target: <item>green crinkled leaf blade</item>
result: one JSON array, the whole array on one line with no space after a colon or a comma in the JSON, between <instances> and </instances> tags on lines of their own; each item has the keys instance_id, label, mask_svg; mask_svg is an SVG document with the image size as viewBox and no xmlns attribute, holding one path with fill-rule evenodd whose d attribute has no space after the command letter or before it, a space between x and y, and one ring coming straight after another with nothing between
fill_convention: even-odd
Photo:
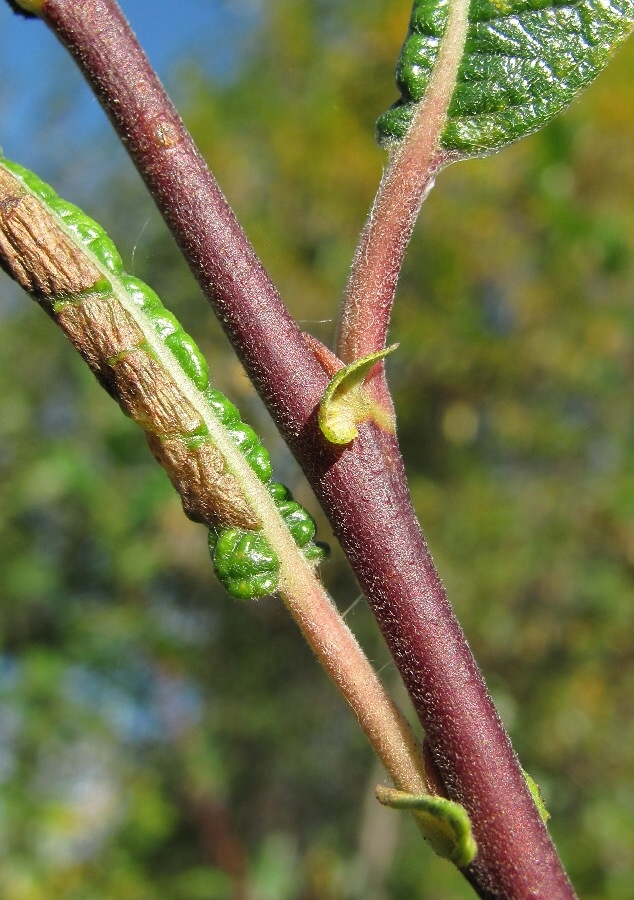
<instances>
[{"instance_id":1,"label":"green crinkled leaf blade","mask_svg":"<svg viewBox=\"0 0 634 900\"><path fill-rule=\"evenodd\" d=\"M634 27L634 0L581 0L565 3L548 0L472 0L464 52L440 144L444 149L462 156L479 155L493 151L538 129L570 104L577 94L593 81ZM388 145L404 136L418 101L423 97L433 70L447 19L448 0L417 0L414 5L410 27L397 68L397 82L402 94L401 100L377 121L378 141Z\"/></svg>"}]
</instances>

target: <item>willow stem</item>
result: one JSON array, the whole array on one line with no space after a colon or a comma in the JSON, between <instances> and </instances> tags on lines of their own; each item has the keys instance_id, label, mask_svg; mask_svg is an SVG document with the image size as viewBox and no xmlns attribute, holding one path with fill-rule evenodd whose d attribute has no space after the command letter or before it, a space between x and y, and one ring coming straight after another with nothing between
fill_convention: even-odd
<instances>
[{"instance_id":1,"label":"willow stem","mask_svg":"<svg viewBox=\"0 0 634 900\"><path fill-rule=\"evenodd\" d=\"M337 340L337 354L346 364L385 347L391 310L404 255L423 201L432 188L436 174L451 158L442 150L440 143L456 81L467 32L469 0L452 0L436 63L424 97L418 105L411 124L404 138L391 152L388 166L382 179L353 260L351 272L342 300Z\"/></svg>"},{"instance_id":2,"label":"willow stem","mask_svg":"<svg viewBox=\"0 0 634 900\"><path fill-rule=\"evenodd\" d=\"M311 572L306 575L295 568L292 577L292 587L283 587L280 591L283 600L317 658L356 715L359 724L395 785L411 793L429 793L422 747L415 737L409 725L388 694L358 643L326 592Z\"/></svg>"},{"instance_id":3,"label":"willow stem","mask_svg":"<svg viewBox=\"0 0 634 900\"><path fill-rule=\"evenodd\" d=\"M44 0L41 16L75 57L143 176L201 286L215 308L249 374L313 486L365 592L420 718L448 797L466 806L480 852L465 874L481 897L511 897L515 900L557 900L574 896L524 779L472 655L455 618L420 531L408 494L400 451L389 435L376 436L371 426L361 425L359 437L343 452L327 445L318 429L316 410L329 380L296 327L177 116L114 0Z\"/></svg>"}]
</instances>

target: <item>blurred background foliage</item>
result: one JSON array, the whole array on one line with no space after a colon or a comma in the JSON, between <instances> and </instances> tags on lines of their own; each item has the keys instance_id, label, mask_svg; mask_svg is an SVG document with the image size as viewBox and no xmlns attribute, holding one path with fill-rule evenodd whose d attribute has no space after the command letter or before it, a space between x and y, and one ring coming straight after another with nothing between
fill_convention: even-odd
<instances>
[{"instance_id":1,"label":"blurred background foliage","mask_svg":"<svg viewBox=\"0 0 634 900\"><path fill-rule=\"evenodd\" d=\"M458 900L472 895L457 873L427 850L409 821L375 804L372 787L382 778L351 715L319 670L277 600L241 605L215 584L206 554L204 529L187 521L140 435L99 388L43 314L4 279L0 287L0 624L0 895L8 900L119 898L194 900L336 900L340 898ZM546 795L554 837L580 896L594 900L631 899L634 846L634 420L631 395L634 353L634 126L631 115L634 45L629 45L577 105L542 132L492 158L456 165L442 174L421 215L403 273L390 339L402 345L389 364L414 500L438 567L521 758ZM407 25L408 5L384 0L270 0L241 37L237 65L215 77L196 55L182 61L176 74L181 111L293 313L307 330L330 343L337 299L385 159L372 141L374 119L396 96L391 73ZM89 163L52 154L56 188L108 226L130 269L155 287L208 353L216 382L263 434L276 460L276 473L314 511L311 498L134 174L104 125L85 150ZM63 135L79 80L73 75L32 123L33 141L45 147L51 127ZM395 672L366 607L359 603L347 618L385 679L397 689ZM322 574L343 610L354 601L358 590L336 550Z\"/></svg>"}]
</instances>

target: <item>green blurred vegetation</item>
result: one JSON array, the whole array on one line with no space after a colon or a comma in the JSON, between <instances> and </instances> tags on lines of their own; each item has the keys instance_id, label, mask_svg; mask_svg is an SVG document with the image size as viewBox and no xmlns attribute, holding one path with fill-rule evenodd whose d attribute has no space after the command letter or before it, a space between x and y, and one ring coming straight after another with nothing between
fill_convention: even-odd
<instances>
[{"instance_id":1,"label":"green blurred vegetation","mask_svg":"<svg viewBox=\"0 0 634 900\"><path fill-rule=\"evenodd\" d=\"M451 866L430 854L409 822L372 800L373 785L382 778L358 729L276 600L243 605L226 597L212 578L203 529L190 523L135 428L106 397L48 320L4 279L0 288L0 579L2 646L0 661L0 895L8 900L174 899L459 900L472 894ZM634 169L631 106L634 46L629 45L575 107L544 131L492 158L461 164L443 172L425 207L408 255L390 337L402 345L388 363L415 503L442 576L526 769L539 781L552 817L549 825L580 896L594 900L630 900L634 855L634 419L631 406L634 348ZM268 4L261 32L252 36L240 76L219 89L191 62L182 63L183 114L294 315L315 335L330 342L337 299L385 158L373 145L373 120L396 98L391 74L410 11L399 4L277 0ZM208 353L217 383L265 435L278 461L276 471L311 508L315 506L168 238L127 170L86 210L108 226L134 271L156 288ZM366 607L358 604L348 619L389 683L396 677ZM343 609L358 590L336 552L323 576ZM139 237L139 204L151 222Z\"/></svg>"}]
</instances>

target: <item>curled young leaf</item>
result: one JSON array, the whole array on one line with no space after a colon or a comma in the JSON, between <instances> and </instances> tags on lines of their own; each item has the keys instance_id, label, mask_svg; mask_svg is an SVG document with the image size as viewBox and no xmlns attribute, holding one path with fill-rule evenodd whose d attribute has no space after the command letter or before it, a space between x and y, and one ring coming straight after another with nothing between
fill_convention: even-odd
<instances>
[{"instance_id":1,"label":"curled young leaf","mask_svg":"<svg viewBox=\"0 0 634 900\"><path fill-rule=\"evenodd\" d=\"M209 526L216 573L229 592L240 598L263 596L276 590L279 583L279 563L261 530L261 520L243 485L253 473L266 488L304 558L314 564L324 557L323 549L313 542L315 523L284 487L271 481L271 461L257 434L241 421L236 406L209 385L208 366L195 343L147 285L124 272L119 252L100 226L73 205L63 200L34 174L16 164L0 158L0 264L49 312L123 411L144 429L150 448L179 493L186 515Z\"/></svg>"},{"instance_id":2,"label":"curled young leaf","mask_svg":"<svg viewBox=\"0 0 634 900\"><path fill-rule=\"evenodd\" d=\"M0 167L0 266L28 292L42 298L81 293L93 287L101 278L101 272L65 232L56 227L54 214L34 196L8 171Z\"/></svg>"},{"instance_id":3,"label":"curled young leaf","mask_svg":"<svg viewBox=\"0 0 634 900\"><path fill-rule=\"evenodd\" d=\"M343 445L350 443L358 434L357 425L372 418L383 428L394 428L394 422L386 416L385 411L374 402L364 388L365 378L375 365L387 355L397 349L398 343L387 348L363 357L346 366L342 366L334 375L327 387L321 402L319 412L319 423L322 433L331 443Z\"/></svg>"},{"instance_id":4,"label":"curled young leaf","mask_svg":"<svg viewBox=\"0 0 634 900\"><path fill-rule=\"evenodd\" d=\"M445 798L429 794L416 795L379 785L376 790L376 795L379 802L394 809L412 812L425 838L438 855L451 861L460 868L470 865L477 853L477 846L473 837L470 822L466 811L463 806Z\"/></svg>"}]
</instances>

